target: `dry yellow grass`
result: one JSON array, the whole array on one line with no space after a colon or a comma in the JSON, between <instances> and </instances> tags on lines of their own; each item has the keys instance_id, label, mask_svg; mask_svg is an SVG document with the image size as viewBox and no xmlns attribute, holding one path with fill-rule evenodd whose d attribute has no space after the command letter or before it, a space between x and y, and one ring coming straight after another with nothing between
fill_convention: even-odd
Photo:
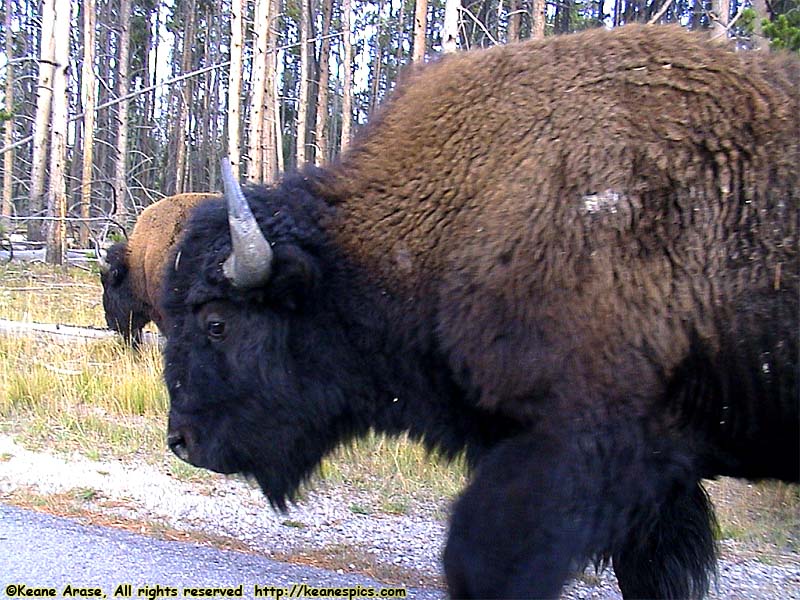
<instances>
[{"instance_id":1,"label":"dry yellow grass","mask_svg":"<svg viewBox=\"0 0 800 600\"><path fill-rule=\"evenodd\" d=\"M118 340L111 339L80 343L53 338L0 336L0 416L6 429L13 429L31 446L48 446L63 450L80 450L93 458L109 453L117 457L144 450L154 451L162 447L162 430L168 400L161 379L161 359L156 348L146 347L139 352L133 352ZM101 297L102 291L97 274L74 268L60 269L39 265L13 263L0 266L0 318L33 322L65 323L84 326L100 327L104 326Z\"/></svg>"},{"instance_id":2,"label":"dry yellow grass","mask_svg":"<svg viewBox=\"0 0 800 600\"><path fill-rule=\"evenodd\" d=\"M0 265L0 318L32 322L60 322L74 325L104 327L105 323L101 300L102 290L99 280L99 275L82 269L70 268L61 269L43 265L13 262Z\"/></svg>"},{"instance_id":3,"label":"dry yellow grass","mask_svg":"<svg viewBox=\"0 0 800 600\"><path fill-rule=\"evenodd\" d=\"M780 551L800 552L800 486L773 481L754 483L726 478L717 481L707 482L707 488L714 502L720 526L720 537L759 546L764 554L773 549Z\"/></svg>"},{"instance_id":4,"label":"dry yellow grass","mask_svg":"<svg viewBox=\"0 0 800 600\"><path fill-rule=\"evenodd\" d=\"M152 452L164 447L161 438L167 403L167 396L160 378L160 357L155 349L147 348L135 355L116 340L105 340L82 344L32 337L0 337L0 415L6 427L21 433L29 446L47 446L66 451L78 449L94 459L106 453L117 457L144 450Z\"/></svg>"}]
</instances>

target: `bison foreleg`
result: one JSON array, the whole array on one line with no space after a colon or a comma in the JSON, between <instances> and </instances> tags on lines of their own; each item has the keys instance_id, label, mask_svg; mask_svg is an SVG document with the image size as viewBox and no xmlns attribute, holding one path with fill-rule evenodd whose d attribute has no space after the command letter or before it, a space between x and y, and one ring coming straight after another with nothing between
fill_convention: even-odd
<instances>
[{"instance_id":1,"label":"bison foreleg","mask_svg":"<svg viewBox=\"0 0 800 600\"><path fill-rule=\"evenodd\" d=\"M697 481L691 461L679 440L672 440L668 432L647 432L633 421L611 424L597 422L591 427L571 428L542 423L533 431L504 442L484 457L471 483L454 508L449 539L443 560L452 597L557 597L570 574L590 562L602 562L613 556L624 596L672 598L702 595L706 591L714 562L711 506Z\"/></svg>"},{"instance_id":2,"label":"bison foreleg","mask_svg":"<svg viewBox=\"0 0 800 600\"><path fill-rule=\"evenodd\" d=\"M591 535L585 515L579 514L580 500L574 496L573 477L564 458L568 451L561 439L546 436L525 435L506 442L483 459L471 483L454 508L444 562L450 595L454 598L556 598L576 563L587 559Z\"/></svg>"},{"instance_id":3,"label":"bison foreleg","mask_svg":"<svg viewBox=\"0 0 800 600\"><path fill-rule=\"evenodd\" d=\"M716 566L716 545L712 534L716 524L713 508L704 488L698 483L693 486L678 489L660 505L659 509L650 520L645 519L638 527L632 528L621 548L613 553L613 564L623 596L627 598L694 598L703 597L707 591Z\"/></svg>"}]
</instances>

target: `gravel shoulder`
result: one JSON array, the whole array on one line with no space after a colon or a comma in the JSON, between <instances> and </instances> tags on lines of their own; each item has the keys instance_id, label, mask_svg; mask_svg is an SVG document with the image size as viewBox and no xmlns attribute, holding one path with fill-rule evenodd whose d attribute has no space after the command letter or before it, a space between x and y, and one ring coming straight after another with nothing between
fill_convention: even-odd
<instances>
[{"instance_id":1,"label":"gravel shoulder","mask_svg":"<svg viewBox=\"0 0 800 600\"><path fill-rule=\"evenodd\" d=\"M198 482L181 481L164 470L147 464L128 464L121 461L91 461L80 455L62 456L26 450L7 435L0 435L0 501L25 504L24 498L70 497L80 510L71 509L70 513L84 519L130 528L171 539L187 539L244 550L289 562L311 564L342 572L359 572L388 583L443 589L439 560L446 535L446 504L411 500L405 514L387 514L379 511L379 500L366 492L323 483L304 493L302 499L285 514L274 512L258 490L240 479L212 476ZM800 556L723 542L718 582L711 598L783 598L800 600ZM621 597L611 570L596 574L590 568L566 587L563 597L573 599L616 599Z\"/></svg>"}]
</instances>

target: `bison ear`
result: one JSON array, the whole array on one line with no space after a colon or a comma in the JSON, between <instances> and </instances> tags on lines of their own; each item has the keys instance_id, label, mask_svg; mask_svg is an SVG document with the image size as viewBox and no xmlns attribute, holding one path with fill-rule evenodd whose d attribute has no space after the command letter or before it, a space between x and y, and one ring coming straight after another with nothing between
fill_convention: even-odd
<instances>
[{"instance_id":1,"label":"bison ear","mask_svg":"<svg viewBox=\"0 0 800 600\"><path fill-rule=\"evenodd\" d=\"M274 253L273 264L273 272L267 286L267 293L269 302L283 307L293 311L301 307L306 300L311 297L320 276L319 269L313 257L295 245L278 245L273 248Z\"/></svg>"}]
</instances>

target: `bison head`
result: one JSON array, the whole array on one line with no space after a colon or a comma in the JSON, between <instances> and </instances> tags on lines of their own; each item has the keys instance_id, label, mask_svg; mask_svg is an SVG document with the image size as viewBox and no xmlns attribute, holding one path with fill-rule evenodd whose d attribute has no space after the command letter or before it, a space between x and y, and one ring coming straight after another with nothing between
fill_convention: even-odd
<instances>
[{"instance_id":1,"label":"bison head","mask_svg":"<svg viewBox=\"0 0 800 600\"><path fill-rule=\"evenodd\" d=\"M194 465L224 473L241 473L256 479L272 503L281 509L324 454L343 438L355 433L356 421L348 412L364 383L350 373L366 372L350 348L338 317L342 309L333 300L337 295L320 276L333 270L319 220L327 206L316 198L304 178L286 182L278 189L250 188L246 198L228 173L225 200L213 200L199 207L189 220L183 238L165 274L164 309L168 340L165 350L165 376L170 396L168 444L179 457Z\"/></svg>"},{"instance_id":2,"label":"bison head","mask_svg":"<svg viewBox=\"0 0 800 600\"><path fill-rule=\"evenodd\" d=\"M151 309L132 288L129 273L127 258L127 242L121 242L113 245L99 262L103 292L102 298L105 316L108 327L118 332L125 338L133 342L139 342L142 328L151 320Z\"/></svg>"}]
</instances>

